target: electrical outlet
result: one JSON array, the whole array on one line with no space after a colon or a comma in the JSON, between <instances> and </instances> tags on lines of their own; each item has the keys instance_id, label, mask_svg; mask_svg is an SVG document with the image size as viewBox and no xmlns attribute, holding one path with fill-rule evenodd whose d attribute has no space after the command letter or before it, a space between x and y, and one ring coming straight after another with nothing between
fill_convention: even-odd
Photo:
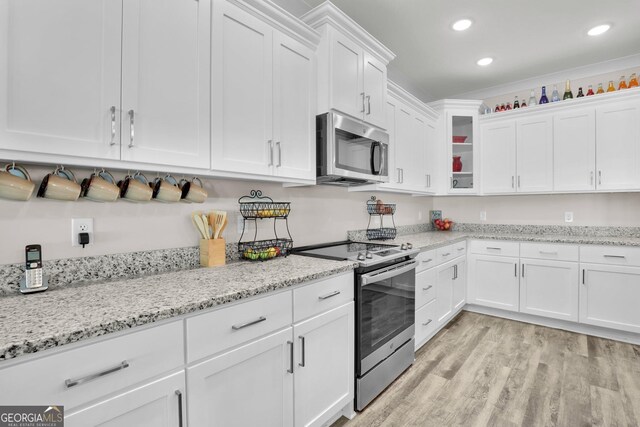
<instances>
[{"instance_id":1,"label":"electrical outlet","mask_svg":"<svg viewBox=\"0 0 640 427\"><path fill-rule=\"evenodd\" d=\"M573 212L565 212L564 214L565 222L569 223L572 222L573 222Z\"/></svg>"},{"instance_id":2,"label":"electrical outlet","mask_svg":"<svg viewBox=\"0 0 640 427\"><path fill-rule=\"evenodd\" d=\"M486 211L480 211L480 220L482 221L486 221L487 217L486 216Z\"/></svg>"},{"instance_id":3,"label":"electrical outlet","mask_svg":"<svg viewBox=\"0 0 640 427\"><path fill-rule=\"evenodd\" d=\"M93 245L94 241L93 218L73 218L71 221L71 241L73 247L79 247L83 246L78 243L78 237L79 233L89 233L89 243L86 245Z\"/></svg>"}]
</instances>

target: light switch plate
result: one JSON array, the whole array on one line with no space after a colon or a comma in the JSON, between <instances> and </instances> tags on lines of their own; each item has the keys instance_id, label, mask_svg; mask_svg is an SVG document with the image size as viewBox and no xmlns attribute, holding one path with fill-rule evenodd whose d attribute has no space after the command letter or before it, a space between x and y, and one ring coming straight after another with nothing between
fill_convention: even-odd
<instances>
[{"instance_id":1,"label":"light switch plate","mask_svg":"<svg viewBox=\"0 0 640 427\"><path fill-rule=\"evenodd\" d=\"M482 221L486 221L487 217L486 216L486 211L480 211L480 220Z\"/></svg>"},{"instance_id":2,"label":"light switch plate","mask_svg":"<svg viewBox=\"0 0 640 427\"><path fill-rule=\"evenodd\" d=\"M565 212L564 214L565 222L569 223L572 222L573 222L573 212Z\"/></svg>"}]
</instances>

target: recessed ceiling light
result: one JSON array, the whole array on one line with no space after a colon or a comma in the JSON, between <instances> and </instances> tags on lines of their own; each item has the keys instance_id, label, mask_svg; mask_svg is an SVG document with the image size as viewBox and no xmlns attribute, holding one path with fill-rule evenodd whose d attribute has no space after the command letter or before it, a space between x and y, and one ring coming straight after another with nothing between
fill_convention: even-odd
<instances>
[{"instance_id":1,"label":"recessed ceiling light","mask_svg":"<svg viewBox=\"0 0 640 427\"><path fill-rule=\"evenodd\" d=\"M590 36L596 36L600 35L604 33L610 29L610 25L606 24L602 24L604 25L599 25L594 27L589 30L587 34Z\"/></svg>"},{"instance_id":2,"label":"recessed ceiling light","mask_svg":"<svg viewBox=\"0 0 640 427\"><path fill-rule=\"evenodd\" d=\"M463 31L467 29L472 25L472 21L468 19L461 19L452 24L452 28L456 31Z\"/></svg>"},{"instance_id":3,"label":"recessed ceiling light","mask_svg":"<svg viewBox=\"0 0 640 427\"><path fill-rule=\"evenodd\" d=\"M493 58L489 57L484 57L486 58L479 59L476 63L480 66L487 66L493 62Z\"/></svg>"}]
</instances>

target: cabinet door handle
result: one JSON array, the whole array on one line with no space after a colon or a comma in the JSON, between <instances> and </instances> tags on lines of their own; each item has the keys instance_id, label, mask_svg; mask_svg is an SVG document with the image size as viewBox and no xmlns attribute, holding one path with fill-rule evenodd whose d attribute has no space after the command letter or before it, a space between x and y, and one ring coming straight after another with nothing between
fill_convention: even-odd
<instances>
[{"instance_id":1,"label":"cabinet door handle","mask_svg":"<svg viewBox=\"0 0 640 427\"><path fill-rule=\"evenodd\" d=\"M400 170L400 168L396 168L397 170L397 183L401 183Z\"/></svg>"},{"instance_id":2,"label":"cabinet door handle","mask_svg":"<svg viewBox=\"0 0 640 427\"><path fill-rule=\"evenodd\" d=\"M269 161L268 166L273 166L273 142L271 139L267 141L267 143L269 151Z\"/></svg>"},{"instance_id":3,"label":"cabinet door handle","mask_svg":"<svg viewBox=\"0 0 640 427\"><path fill-rule=\"evenodd\" d=\"M287 372L293 374L294 366L294 343L291 341L287 341L287 343L290 347L290 366L288 370L287 368Z\"/></svg>"},{"instance_id":4,"label":"cabinet door handle","mask_svg":"<svg viewBox=\"0 0 640 427\"><path fill-rule=\"evenodd\" d=\"M371 111L370 95L368 95L366 96L367 102L367 115L370 115Z\"/></svg>"},{"instance_id":5,"label":"cabinet door handle","mask_svg":"<svg viewBox=\"0 0 640 427\"><path fill-rule=\"evenodd\" d=\"M622 255L609 255L605 254L604 257L606 258L610 258L625 259L626 257Z\"/></svg>"},{"instance_id":6,"label":"cabinet door handle","mask_svg":"<svg viewBox=\"0 0 640 427\"><path fill-rule=\"evenodd\" d=\"M65 380L65 386L68 388L83 384L101 377L109 374L114 373L127 368L131 365L125 360L116 366L109 368L97 373L88 375L84 377L76 379L69 379Z\"/></svg>"},{"instance_id":7,"label":"cabinet door handle","mask_svg":"<svg viewBox=\"0 0 640 427\"><path fill-rule=\"evenodd\" d=\"M364 113L365 111L365 93L363 92L361 93L362 99L362 110L359 112Z\"/></svg>"},{"instance_id":8,"label":"cabinet door handle","mask_svg":"<svg viewBox=\"0 0 640 427\"><path fill-rule=\"evenodd\" d=\"M281 145L280 141L277 141L276 144L276 146L278 150L278 165L277 163L276 167L281 167L281 157L282 159L281 153L282 155Z\"/></svg>"},{"instance_id":9,"label":"cabinet door handle","mask_svg":"<svg viewBox=\"0 0 640 427\"><path fill-rule=\"evenodd\" d=\"M429 179L428 174L425 174L425 187L428 188L429 186Z\"/></svg>"},{"instance_id":10,"label":"cabinet door handle","mask_svg":"<svg viewBox=\"0 0 640 427\"><path fill-rule=\"evenodd\" d=\"M179 427L183 427L183 398L182 393L180 390L176 390L175 393L177 395L178 399L178 415L179 419L178 424Z\"/></svg>"},{"instance_id":11,"label":"cabinet door handle","mask_svg":"<svg viewBox=\"0 0 640 427\"><path fill-rule=\"evenodd\" d=\"M423 260L422 263L428 263L433 261L433 259L429 258L431 259Z\"/></svg>"},{"instance_id":12,"label":"cabinet door handle","mask_svg":"<svg viewBox=\"0 0 640 427\"><path fill-rule=\"evenodd\" d=\"M512 176L512 188L515 188L515 176Z\"/></svg>"},{"instance_id":13,"label":"cabinet door handle","mask_svg":"<svg viewBox=\"0 0 640 427\"><path fill-rule=\"evenodd\" d=\"M518 188L521 188L521 184L520 177L518 174L517 181Z\"/></svg>"},{"instance_id":14,"label":"cabinet door handle","mask_svg":"<svg viewBox=\"0 0 640 427\"><path fill-rule=\"evenodd\" d=\"M115 140L116 132L116 108L115 106L111 106L110 110L111 120L111 136L110 145L112 146L116 144Z\"/></svg>"},{"instance_id":15,"label":"cabinet door handle","mask_svg":"<svg viewBox=\"0 0 640 427\"><path fill-rule=\"evenodd\" d=\"M428 176L428 188L431 188L431 177L429 173Z\"/></svg>"},{"instance_id":16,"label":"cabinet door handle","mask_svg":"<svg viewBox=\"0 0 640 427\"><path fill-rule=\"evenodd\" d=\"M514 265L514 276L517 277L518 277L517 272L517 268L518 266L516 262Z\"/></svg>"},{"instance_id":17,"label":"cabinet door handle","mask_svg":"<svg viewBox=\"0 0 640 427\"><path fill-rule=\"evenodd\" d=\"M336 290L336 291L333 292L322 296L318 296L319 300L324 300L338 295L342 292Z\"/></svg>"},{"instance_id":18,"label":"cabinet door handle","mask_svg":"<svg viewBox=\"0 0 640 427\"><path fill-rule=\"evenodd\" d=\"M399 169L401 170L401 183L404 183L404 170L403 168Z\"/></svg>"},{"instance_id":19,"label":"cabinet door handle","mask_svg":"<svg viewBox=\"0 0 640 427\"><path fill-rule=\"evenodd\" d=\"M239 330L246 327L259 323L260 323L267 320L265 316L260 316L258 319L241 324L237 325L232 325L232 330Z\"/></svg>"},{"instance_id":20,"label":"cabinet door handle","mask_svg":"<svg viewBox=\"0 0 640 427\"><path fill-rule=\"evenodd\" d=\"M498 247L486 247L487 250L496 250L501 251L502 248Z\"/></svg>"},{"instance_id":21,"label":"cabinet door handle","mask_svg":"<svg viewBox=\"0 0 640 427\"><path fill-rule=\"evenodd\" d=\"M134 119L135 113L133 109L132 109L128 111L128 113L130 120L130 142L128 146L128 148L133 148L134 146L134 135L135 137Z\"/></svg>"},{"instance_id":22,"label":"cabinet door handle","mask_svg":"<svg viewBox=\"0 0 640 427\"><path fill-rule=\"evenodd\" d=\"M556 251L539 251L540 254L547 255L558 255L558 252Z\"/></svg>"},{"instance_id":23,"label":"cabinet door handle","mask_svg":"<svg viewBox=\"0 0 640 427\"><path fill-rule=\"evenodd\" d=\"M424 323L421 324L424 326L425 326L429 325L432 321L432 319L428 319L428 321Z\"/></svg>"},{"instance_id":24,"label":"cabinet door handle","mask_svg":"<svg viewBox=\"0 0 640 427\"><path fill-rule=\"evenodd\" d=\"M583 269L582 272L582 283L584 286L585 282L585 269Z\"/></svg>"},{"instance_id":25,"label":"cabinet door handle","mask_svg":"<svg viewBox=\"0 0 640 427\"><path fill-rule=\"evenodd\" d=\"M305 356L306 351L305 347L305 337L303 336L299 336L299 338L301 341L301 361L298 366L305 367L306 361L305 362L306 354Z\"/></svg>"},{"instance_id":26,"label":"cabinet door handle","mask_svg":"<svg viewBox=\"0 0 640 427\"><path fill-rule=\"evenodd\" d=\"M463 247L459 247L461 248L457 248L457 251L462 251L466 248Z\"/></svg>"},{"instance_id":27,"label":"cabinet door handle","mask_svg":"<svg viewBox=\"0 0 640 427\"><path fill-rule=\"evenodd\" d=\"M446 257L451 255L451 253L445 253L441 255L444 257Z\"/></svg>"},{"instance_id":28,"label":"cabinet door handle","mask_svg":"<svg viewBox=\"0 0 640 427\"><path fill-rule=\"evenodd\" d=\"M594 183L594 173L592 170L590 173L590 185L592 186Z\"/></svg>"},{"instance_id":29,"label":"cabinet door handle","mask_svg":"<svg viewBox=\"0 0 640 427\"><path fill-rule=\"evenodd\" d=\"M424 288L422 288L423 291L427 291L433 287L433 285L429 285L428 287Z\"/></svg>"},{"instance_id":30,"label":"cabinet door handle","mask_svg":"<svg viewBox=\"0 0 640 427\"><path fill-rule=\"evenodd\" d=\"M523 262L521 269L521 273L522 277L525 277L525 265Z\"/></svg>"},{"instance_id":31,"label":"cabinet door handle","mask_svg":"<svg viewBox=\"0 0 640 427\"><path fill-rule=\"evenodd\" d=\"M601 185L602 183L602 173L600 169L598 172L598 185Z\"/></svg>"}]
</instances>

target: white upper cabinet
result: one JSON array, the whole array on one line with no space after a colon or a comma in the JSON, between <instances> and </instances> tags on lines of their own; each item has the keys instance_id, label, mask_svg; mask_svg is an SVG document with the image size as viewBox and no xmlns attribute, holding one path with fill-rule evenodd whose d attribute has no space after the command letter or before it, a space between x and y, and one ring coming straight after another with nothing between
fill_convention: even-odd
<instances>
[{"instance_id":1,"label":"white upper cabinet","mask_svg":"<svg viewBox=\"0 0 640 427\"><path fill-rule=\"evenodd\" d=\"M311 180L315 178L314 98L314 53L312 49L279 31L254 15L225 0L216 0L213 5L212 84L212 139L211 162L213 170L232 173L295 179Z\"/></svg>"},{"instance_id":2,"label":"white upper cabinet","mask_svg":"<svg viewBox=\"0 0 640 427\"><path fill-rule=\"evenodd\" d=\"M485 123L481 125L481 163L482 171L481 176L483 193L491 194L502 193L510 193L515 192L516 160L516 126L514 121L503 121L497 122Z\"/></svg>"},{"instance_id":3,"label":"white upper cabinet","mask_svg":"<svg viewBox=\"0 0 640 427\"><path fill-rule=\"evenodd\" d=\"M8 0L0 2L0 106L0 149L37 153L116 159L120 158L120 84L122 12L122 2L106 0L87 1L83 0Z\"/></svg>"},{"instance_id":4,"label":"white upper cabinet","mask_svg":"<svg viewBox=\"0 0 640 427\"><path fill-rule=\"evenodd\" d=\"M386 130L387 65L396 56L339 9L330 2L326 1L300 18L319 32L322 37L318 51L318 106L317 113L321 114L331 110L336 110Z\"/></svg>"},{"instance_id":5,"label":"white upper cabinet","mask_svg":"<svg viewBox=\"0 0 640 427\"><path fill-rule=\"evenodd\" d=\"M517 121L516 141L517 165L517 192L550 192L553 188L553 145L552 122L551 116L541 116Z\"/></svg>"},{"instance_id":6,"label":"white upper cabinet","mask_svg":"<svg viewBox=\"0 0 640 427\"><path fill-rule=\"evenodd\" d=\"M163 0L133 0L124 2L122 66L122 160L209 169L210 165L209 106L210 53L210 3L205 1Z\"/></svg>"},{"instance_id":7,"label":"white upper cabinet","mask_svg":"<svg viewBox=\"0 0 640 427\"><path fill-rule=\"evenodd\" d=\"M595 157L596 151L595 128L595 109L582 109L580 110L558 113L553 116L554 186L554 191L587 191L595 189Z\"/></svg>"},{"instance_id":8,"label":"white upper cabinet","mask_svg":"<svg viewBox=\"0 0 640 427\"><path fill-rule=\"evenodd\" d=\"M599 107L596 108L596 150L597 186L598 190L611 190L634 189L640 188L640 101L632 100Z\"/></svg>"}]
</instances>

